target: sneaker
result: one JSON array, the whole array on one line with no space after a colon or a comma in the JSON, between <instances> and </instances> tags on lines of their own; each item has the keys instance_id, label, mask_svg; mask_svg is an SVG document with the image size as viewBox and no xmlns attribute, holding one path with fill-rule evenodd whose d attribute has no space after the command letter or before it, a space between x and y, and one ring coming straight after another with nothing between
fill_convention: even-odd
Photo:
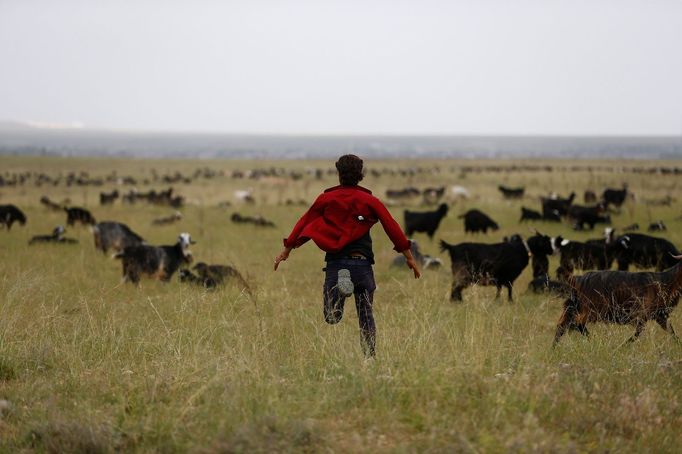
<instances>
[{"instance_id":1,"label":"sneaker","mask_svg":"<svg viewBox=\"0 0 682 454\"><path fill-rule=\"evenodd\" d=\"M337 288L341 297L348 297L352 295L354 290L354 286L351 279L350 275L350 271L347 269L340 269L338 272Z\"/></svg>"}]
</instances>

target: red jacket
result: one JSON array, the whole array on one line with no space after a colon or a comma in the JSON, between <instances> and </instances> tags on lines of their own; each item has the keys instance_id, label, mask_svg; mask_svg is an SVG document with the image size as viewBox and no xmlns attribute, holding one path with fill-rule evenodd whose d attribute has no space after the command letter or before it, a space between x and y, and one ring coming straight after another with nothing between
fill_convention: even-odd
<instances>
[{"instance_id":1,"label":"red jacket","mask_svg":"<svg viewBox=\"0 0 682 454\"><path fill-rule=\"evenodd\" d=\"M406 237L398 223L394 219L380 200L372 195L371 191L359 186L337 186L325 190L315 201L308 211L299 219L289 236L283 240L285 247L295 248L300 246L311 238L319 248L326 252L338 252L345 246L366 234L375 223L379 221L393 244L396 251L401 252L410 248L410 242Z\"/></svg>"}]
</instances>

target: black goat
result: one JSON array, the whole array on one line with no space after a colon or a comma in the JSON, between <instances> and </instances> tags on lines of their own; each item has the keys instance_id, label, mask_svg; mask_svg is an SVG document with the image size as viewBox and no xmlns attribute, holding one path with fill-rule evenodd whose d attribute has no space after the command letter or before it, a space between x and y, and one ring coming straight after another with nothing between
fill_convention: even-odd
<instances>
[{"instance_id":1,"label":"black goat","mask_svg":"<svg viewBox=\"0 0 682 454\"><path fill-rule=\"evenodd\" d=\"M609 188L605 189L602 195L602 199L606 207L613 205L618 208L622 206L628 194L627 186L624 184L623 189L615 189Z\"/></svg>"},{"instance_id":2,"label":"black goat","mask_svg":"<svg viewBox=\"0 0 682 454\"><path fill-rule=\"evenodd\" d=\"M507 288L509 301L512 302L512 291L513 283L527 265L529 260L529 250L520 235L513 235L508 241L494 244L472 243L462 243L453 245L440 241L441 250L449 252L451 260L453 279L451 294L451 301L462 301L462 290L474 282L482 285L493 285L497 287L497 298L503 286Z\"/></svg>"},{"instance_id":3,"label":"black goat","mask_svg":"<svg viewBox=\"0 0 682 454\"><path fill-rule=\"evenodd\" d=\"M100 204L102 205L106 205L113 204L118 197L119 197L119 193L118 190L114 190L110 193L102 192L100 192Z\"/></svg>"},{"instance_id":4,"label":"black goat","mask_svg":"<svg viewBox=\"0 0 682 454\"><path fill-rule=\"evenodd\" d=\"M448 211L448 205L443 203L435 211L421 212L414 212L407 210L404 211L405 232L408 237L412 236L415 232L426 232L430 239L432 239L434 234L438 228L441 221L446 215Z\"/></svg>"},{"instance_id":5,"label":"black goat","mask_svg":"<svg viewBox=\"0 0 682 454\"><path fill-rule=\"evenodd\" d=\"M46 207L53 211L61 211L63 210L63 206L50 200L48 196L42 196L40 199L40 203L44 205Z\"/></svg>"},{"instance_id":6,"label":"black goat","mask_svg":"<svg viewBox=\"0 0 682 454\"><path fill-rule=\"evenodd\" d=\"M231 221L235 223L249 223L257 226L266 227L275 227L275 224L271 221L267 220L261 216L251 217L253 216L243 216L236 212L231 215Z\"/></svg>"},{"instance_id":7,"label":"black goat","mask_svg":"<svg viewBox=\"0 0 682 454\"><path fill-rule=\"evenodd\" d=\"M24 213L14 205L11 204L7 205L0 205L0 226L6 226L9 232L14 222L19 222L22 226L26 224L27 219Z\"/></svg>"},{"instance_id":8,"label":"black goat","mask_svg":"<svg viewBox=\"0 0 682 454\"><path fill-rule=\"evenodd\" d=\"M394 190L390 189L386 191L387 198L392 199L403 199L408 198L415 197L421 194L419 189L412 187L408 187L403 189L398 190Z\"/></svg>"},{"instance_id":9,"label":"black goat","mask_svg":"<svg viewBox=\"0 0 682 454\"><path fill-rule=\"evenodd\" d=\"M79 240L64 237L65 229L61 225L54 228L52 234L48 235L40 235L34 236L29 240L28 244L32 245L36 243L47 243L70 244L77 244Z\"/></svg>"},{"instance_id":10,"label":"black goat","mask_svg":"<svg viewBox=\"0 0 682 454\"><path fill-rule=\"evenodd\" d=\"M522 222L526 220L542 220L543 218L542 214L539 212L522 206L521 209L521 217L519 221L520 222Z\"/></svg>"},{"instance_id":11,"label":"black goat","mask_svg":"<svg viewBox=\"0 0 682 454\"><path fill-rule=\"evenodd\" d=\"M611 263L607 263L607 256L605 250L601 245L590 243L586 243L564 239L560 235L552 239L552 246L555 250L559 250L561 255L560 261L560 265L571 273L574 269L587 270L604 270L610 268Z\"/></svg>"},{"instance_id":12,"label":"black goat","mask_svg":"<svg viewBox=\"0 0 682 454\"><path fill-rule=\"evenodd\" d=\"M562 335L569 329L575 329L585 336L589 334L586 327L586 323L599 321L611 323L635 325L635 332L627 341L632 342L640 336L648 320L652 320L677 339L674 329L668 320L670 314L679 302L682 285L682 254L672 257L676 264L662 272L641 272L631 273L623 271L601 271L589 272L582 276L568 279L568 283L572 289L570 297L565 301L563 311L558 323L553 345L558 343Z\"/></svg>"},{"instance_id":13,"label":"black goat","mask_svg":"<svg viewBox=\"0 0 682 454\"><path fill-rule=\"evenodd\" d=\"M643 269L652 268L661 271L673 266L676 262L671 256L680 254L679 250L670 242L664 239L643 234L633 233L629 233L616 238L614 229L606 229L606 243L612 244L615 249L615 257L618 263L618 269L622 271L627 271L630 265Z\"/></svg>"},{"instance_id":14,"label":"black goat","mask_svg":"<svg viewBox=\"0 0 682 454\"><path fill-rule=\"evenodd\" d=\"M64 211L66 211L67 215L67 225L72 226L77 222L79 222L84 225L96 225L96 220L89 211L83 208L77 207L70 207L72 208L63 207Z\"/></svg>"},{"instance_id":15,"label":"black goat","mask_svg":"<svg viewBox=\"0 0 682 454\"><path fill-rule=\"evenodd\" d=\"M534 278L548 275L549 271L549 261L548 256L553 255L554 249L552 246L552 240L549 236L541 234L536 230L534 235L528 238L527 243L530 252L532 256L532 274Z\"/></svg>"},{"instance_id":16,"label":"black goat","mask_svg":"<svg viewBox=\"0 0 682 454\"><path fill-rule=\"evenodd\" d=\"M476 209L472 209L457 217L464 220L464 229L467 234L468 232L475 233L481 231L486 234L488 229L495 231L499 229L499 225L484 213Z\"/></svg>"},{"instance_id":17,"label":"black goat","mask_svg":"<svg viewBox=\"0 0 682 454\"><path fill-rule=\"evenodd\" d=\"M152 225L158 225L156 226L165 225L169 225L175 223L180 220L182 219L182 215L179 211L175 211L174 213L168 216L152 220Z\"/></svg>"},{"instance_id":18,"label":"black goat","mask_svg":"<svg viewBox=\"0 0 682 454\"><path fill-rule=\"evenodd\" d=\"M584 193L584 203L595 203L597 200L597 196L595 192L591 190L586 190Z\"/></svg>"},{"instance_id":19,"label":"black goat","mask_svg":"<svg viewBox=\"0 0 682 454\"><path fill-rule=\"evenodd\" d=\"M198 262L193 268L197 273L199 277L205 281L212 281L219 285L223 284L227 281L234 281L242 288L249 292L250 292L250 287L246 281L239 272L233 267L226 265L209 265L203 262Z\"/></svg>"},{"instance_id":20,"label":"black goat","mask_svg":"<svg viewBox=\"0 0 682 454\"><path fill-rule=\"evenodd\" d=\"M215 288L217 285L216 281L210 278L201 278L193 273L187 269L180 269L178 273L180 282L184 283L188 283L200 286L209 289Z\"/></svg>"},{"instance_id":21,"label":"black goat","mask_svg":"<svg viewBox=\"0 0 682 454\"><path fill-rule=\"evenodd\" d=\"M547 219L552 219L557 216L565 216L567 213L569 208L572 204L575 198L575 192L572 192L568 198L541 198L542 208L543 217Z\"/></svg>"},{"instance_id":22,"label":"black goat","mask_svg":"<svg viewBox=\"0 0 682 454\"><path fill-rule=\"evenodd\" d=\"M650 232L666 231L667 229L666 225L662 222L664 221L659 220L659 221L654 222L649 225L647 230Z\"/></svg>"},{"instance_id":23,"label":"black goat","mask_svg":"<svg viewBox=\"0 0 682 454\"><path fill-rule=\"evenodd\" d=\"M189 246L194 243L188 233L181 233L175 245L156 246L144 245L127 247L121 252L114 256L122 260L124 281L137 284L142 274L165 282L169 281L175 271L183 265L191 263L192 259L192 255Z\"/></svg>"},{"instance_id":24,"label":"black goat","mask_svg":"<svg viewBox=\"0 0 682 454\"><path fill-rule=\"evenodd\" d=\"M95 247L105 253L110 249L120 252L129 247L141 245L145 243L142 237L134 232L126 225L122 223L110 221L105 221L99 223L92 227L94 238Z\"/></svg>"},{"instance_id":25,"label":"black goat","mask_svg":"<svg viewBox=\"0 0 682 454\"><path fill-rule=\"evenodd\" d=\"M589 226L590 230L594 229L594 224L600 223L611 224L611 219L609 215L604 216L603 214L605 210L604 206L600 204L593 206L589 206L573 205L568 208L567 217L573 221L573 226L575 230L583 230L586 224Z\"/></svg>"},{"instance_id":26,"label":"black goat","mask_svg":"<svg viewBox=\"0 0 682 454\"><path fill-rule=\"evenodd\" d=\"M524 187L513 188L502 186L504 185L499 185L498 188L501 193L505 199L516 199L523 198L525 190Z\"/></svg>"}]
</instances>

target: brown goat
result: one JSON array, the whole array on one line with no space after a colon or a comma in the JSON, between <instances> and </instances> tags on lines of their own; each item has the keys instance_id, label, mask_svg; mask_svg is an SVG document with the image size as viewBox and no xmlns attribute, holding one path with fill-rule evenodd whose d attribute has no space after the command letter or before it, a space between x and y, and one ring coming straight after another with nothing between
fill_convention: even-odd
<instances>
[{"instance_id":1,"label":"brown goat","mask_svg":"<svg viewBox=\"0 0 682 454\"><path fill-rule=\"evenodd\" d=\"M571 296L564 302L564 309L558 323L554 342L555 346L567 329L576 330L585 336L589 335L585 323L598 321L622 324L633 324L636 332L627 340L631 343L640 336L648 320L653 320L679 341L672 326L668 321L668 317L679 301L682 287L682 255L676 255L677 263L667 270L660 272L594 271L580 276L568 278L568 283L571 288Z\"/></svg>"}]
</instances>

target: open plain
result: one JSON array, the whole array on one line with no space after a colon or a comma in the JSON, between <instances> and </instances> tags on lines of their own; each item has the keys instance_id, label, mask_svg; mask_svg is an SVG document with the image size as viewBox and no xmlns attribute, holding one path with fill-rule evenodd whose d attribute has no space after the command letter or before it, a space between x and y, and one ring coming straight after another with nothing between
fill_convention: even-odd
<instances>
[{"instance_id":1,"label":"open plain","mask_svg":"<svg viewBox=\"0 0 682 454\"><path fill-rule=\"evenodd\" d=\"M512 234L530 235L530 228L576 240L601 237L602 224L593 231L574 231L568 223L519 222L521 205L539 210L539 196L575 192L581 205L584 191L624 186L634 194L612 218L612 228L663 220L668 230L656 233L682 248L682 177L665 169L680 167L680 161L457 161L431 160L365 161L367 175L362 183L385 201L386 189L445 187L450 210L431 243L424 233L415 235L424 253L442 258L444 265L414 280L408 270L388 267L395 255L379 224L372 229L377 285L374 308L378 331L376 360L362 359L354 303L348 301L343 322L332 327L323 322L321 297L323 254L311 242L301 247L273 273L273 260L295 221L323 188L337 185L332 161L132 160L0 157L0 175L26 174L25 183L0 186L0 204L14 204L26 214L28 223L0 231L0 451L7 452L562 452L679 452L682 442L682 346L652 322L637 343L618 348L632 332L631 326L592 324L590 339L568 333L554 350L551 346L563 299L526 290L532 274L528 266L514 285L515 303L495 299L495 287L473 286L464 291L463 303L449 302L451 275L448 255L438 251L438 240L496 242ZM234 265L251 285L252 295L235 285L206 289L181 283L176 273L168 284L144 278L139 287L121 281L121 263L94 249L92 232L85 226L66 226L66 234L80 243L27 245L30 238L65 223L65 212L47 210L39 201L41 197L89 209L96 219L124 222L153 245L173 244L181 231L192 233L194 261ZM183 198L182 219L170 225L152 225L152 220L172 214L177 208L142 203L99 205L99 193L116 189L124 195L134 187L139 191L172 189ZM501 224L498 232L466 236L458 215L471 208L481 209ZM36 184L36 175L65 176L71 171L103 184ZM419 197L390 205L391 214L402 224L403 209L430 210ZM275 228L233 223L229 217L236 212L271 220ZM504 200L497 186L526 187L522 200ZM254 204L237 199L234 192L252 189ZM682 331L682 310L672 312L671 323ZM452 191L454 185L467 189L467 199ZM552 275L559 262L555 255L549 261ZM132 176L135 185L110 176Z\"/></svg>"}]
</instances>

